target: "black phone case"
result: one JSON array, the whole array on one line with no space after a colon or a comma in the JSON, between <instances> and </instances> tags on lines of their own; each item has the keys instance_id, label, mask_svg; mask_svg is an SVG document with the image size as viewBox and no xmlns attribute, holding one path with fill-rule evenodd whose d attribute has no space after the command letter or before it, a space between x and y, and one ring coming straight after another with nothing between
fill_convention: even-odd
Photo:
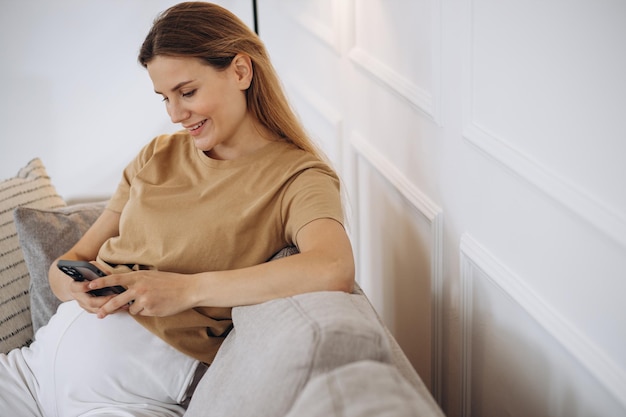
<instances>
[{"instance_id":1,"label":"black phone case","mask_svg":"<svg viewBox=\"0 0 626 417\"><path fill-rule=\"evenodd\" d=\"M106 276L106 274L91 263L84 261L59 260L57 263L58 268L67 275L76 281L83 281L87 280L90 281L100 277ZM89 291L89 294L96 296L105 296L118 294L125 291L125 288L120 286L115 286Z\"/></svg>"}]
</instances>

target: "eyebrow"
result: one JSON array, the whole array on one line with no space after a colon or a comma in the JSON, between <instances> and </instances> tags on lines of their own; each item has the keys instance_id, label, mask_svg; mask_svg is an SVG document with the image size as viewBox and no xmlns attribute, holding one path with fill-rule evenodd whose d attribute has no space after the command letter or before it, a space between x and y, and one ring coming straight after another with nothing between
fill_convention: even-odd
<instances>
[{"instance_id":1,"label":"eyebrow","mask_svg":"<svg viewBox=\"0 0 626 417\"><path fill-rule=\"evenodd\" d=\"M169 91L174 92L178 90L184 86L196 80L189 80L187 81L183 81L174 86L174 87ZM154 90L156 94L164 94L156 90Z\"/></svg>"}]
</instances>

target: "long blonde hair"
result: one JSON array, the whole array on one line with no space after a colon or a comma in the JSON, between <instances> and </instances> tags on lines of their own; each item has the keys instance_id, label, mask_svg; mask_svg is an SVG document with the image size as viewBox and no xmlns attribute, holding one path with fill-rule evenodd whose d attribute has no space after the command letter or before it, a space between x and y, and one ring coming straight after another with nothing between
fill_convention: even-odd
<instances>
[{"instance_id":1,"label":"long blonde hair","mask_svg":"<svg viewBox=\"0 0 626 417\"><path fill-rule=\"evenodd\" d=\"M326 157L310 139L289 103L264 45L257 35L234 14L220 6L204 2L184 2L167 9L158 16L142 45L138 58L139 62L145 67L155 57L160 55L198 58L219 71L227 68L238 53L250 56L253 68L253 80L246 93L248 110L264 126L281 138L312 154L325 161Z\"/></svg>"}]
</instances>

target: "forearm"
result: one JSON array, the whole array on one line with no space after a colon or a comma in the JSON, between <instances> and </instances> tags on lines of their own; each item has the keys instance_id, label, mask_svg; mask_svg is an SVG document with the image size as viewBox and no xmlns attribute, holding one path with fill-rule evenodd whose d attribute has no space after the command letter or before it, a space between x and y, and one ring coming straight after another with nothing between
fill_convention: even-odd
<instances>
[{"instance_id":1,"label":"forearm","mask_svg":"<svg viewBox=\"0 0 626 417\"><path fill-rule=\"evenodd\" d=\"M313 251L294 255L274 261L247 268L225 271L201 273L196 275L194 293L196 298L193 304L200 306L228 307L261 303L272 299L286 297L308 292L321 291L339 291L352 292L354 284L354 264L351 254L345 255L330 256Z\"/></svg>"}]
</instances>

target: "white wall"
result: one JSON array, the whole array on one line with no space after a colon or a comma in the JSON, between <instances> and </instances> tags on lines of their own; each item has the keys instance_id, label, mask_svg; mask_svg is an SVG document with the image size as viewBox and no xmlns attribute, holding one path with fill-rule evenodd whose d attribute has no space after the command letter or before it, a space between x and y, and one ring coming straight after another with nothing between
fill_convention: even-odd
<instances>
[{"instance_id":1,"label":"white wall","mask_svg":"<svg viewBox=\"0 0 626 417\"><path fill-rule=\"evenodd\" d=\"M449 416L575 416L626 415L626 314L622 297L626 289L626 166L622 161L626 148L622 117L626 112L626 3L620 0L592 0L535 2L488 0L349 0L340 2L329 0L260 0L260 29L300 114L340 167L352 202L351 232L358 256L359 281Z\"/></svg>"},{"instance_id":2,"label":"white wall","mask_svg":"<svg viewBox=\"0 0 626 417\"><path fill-rule=\"evenodd\" d=\"M170 121L159 98L154 92L148 74L136 61L139 48L153 20L159 12L178 2L171 0L60 0L52 1L40 0L4 1L0 2L0 49L3 55L0 70L0 178L10 178L33 157L41 158L60 194L67 199L105 196L112 193L120 178L121 171L141 147L156 135L177 129ZM252 9L251 3L231 0L220 2L251 24Z\"/></svg>"}]
</instances>

